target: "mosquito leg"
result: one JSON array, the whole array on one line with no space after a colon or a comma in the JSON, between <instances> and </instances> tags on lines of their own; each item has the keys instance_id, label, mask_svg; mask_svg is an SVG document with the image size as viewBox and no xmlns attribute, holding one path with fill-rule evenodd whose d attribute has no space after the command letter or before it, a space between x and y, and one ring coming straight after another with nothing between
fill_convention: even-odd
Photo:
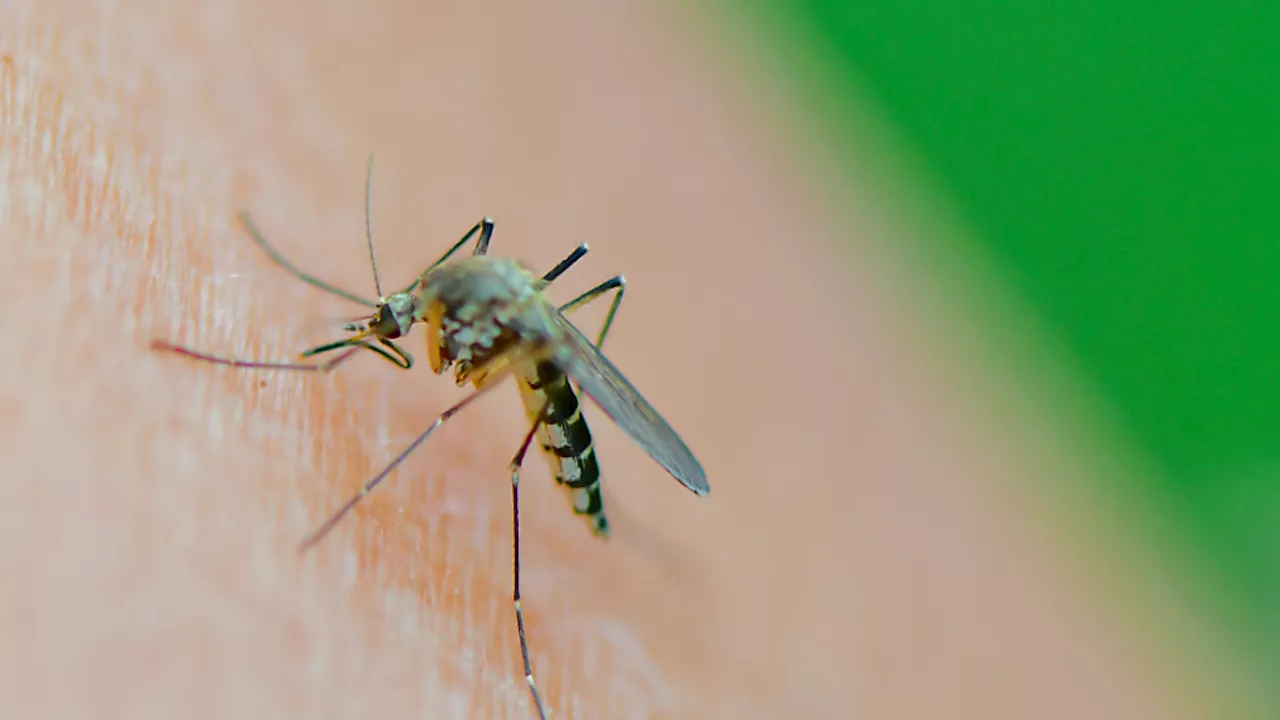
<instances>
[{"instance_id":1,"label":"mosquito leg","mask_svg":"<svg viewBox=\"0 0 1280 720\"><path fill-rule=\"evenodd\" d=\"M525 677L533 698L540 720L546 720L547 715L533 676L526 637L525 625L521 602L520 583L520 542L519 519L519 473L526 454L546 411L545 406L524 438L510 465L511 474L513 523L513 598Z\"/></svg>"},{"instance_id":2,"label":"mosquito leg","mask_svg":"<svg viewBox=\"0 0 1280 720\"><path fill-rule=\"evenodd\" d=\"M150 347L155 350L172 352L205 362L233 367L251 369L270 369L327 373L351 357L362 348L374 352L400 367L407 368L410 364L402 364L389 353L364 341L341 341L313 348L301 354L306 357L345 348L345 351L322 363L300 363L257 361L214 355L183 346L160 340L153 340Z\"/></svg>"},{"instance_id":3,"label":"mosquito leg","mask_svg":"<svg viewBox=\"0 0 1280 720\"><path fill-rule=\"evenodd\" d=\"M487 217L474 225L452 246L436 261L429 266L424 272L401 292L410 292L418 282L422 276L444 263L475 236L479 233L473 255L486 255L489 245L494 228L494 221Z\"/></svg>"},{"instance_id":4,"label":"mosquito leg","mask_svg":"<svg viewBox=\"0 0 1280 720\"><path fill-rule=\"evenodd\" d=\"M445 262L479 232L473 255L486 255L494 227L494 222L491 218L485 217L473 226L433 264L429 266L428 271L437 267Z\"/></svg>"},{"instance_id":5,"label":"mosquito leg","mask_svg":"<svg viewBox=\"0 0 1280 720\"><path fill-rule=\"evenodd\" d=\"M586 243L582 243L568 256L542 277L542 281L543 285L549 284L570 268L574 264L589 252L589 245Z\"/></svg>"},{"instance_id":6,"label":"mosquito leg","mask_svg":"<svg viewBox=\"0 0 1280 720\"><path fill-rule=\"evenodd\" d=\"M489 247L491 236L494 230L494 221L490 218L486 217L481 222L481 229L479 238L477 240L476 246L473 252L473 256L481 256L486 255Z\"/></svg>"},{"instance_id":7,"label":"mosquito leg","mask_svg":"<svg viewBox=\"0 0 1280 720\"><path fill-rule=\"evenodd\" d=\"M433 423L403 451L364 485L318 528L303 539L299 545L298 552L303 554L326 536L340 520L374 489L415 450L430 437L432 433L479 396L483 394L484 390L478 390L471 393L439 415Z\"/></svg>"},{"instance_id":8,"label":"mosquito leg","mask_svg":"<svg viewBox=\"0 0 1280 720\"><path fill-rule=\"evenodd\" d=\"M565 305L560 306L559 311L564 315L587 304L607 292L617 290L596 343L597 350L600 348L612 325L625 290L625 276L618 275L585 292ZM543 286L551 283L589 252L589 244L582 243L564 259L542 277L541 282Z\"/></svg>"},{"instance_id":9,"label":"mosquito leg","mask_svg":"<svg viewBox=\"0 0 1280 720\"><path fill-rule=\"evenodd\" d=\"M159 340L152 340L151 349L172 352L198 360L232 367L252 369L270 369L319 372L328 372L356 353L361 347L351 347L346 351L323 363L312 364L308 363L267 362L246 360L214 355Z\"/></svg>"},{"instance_id":10,"label":"mosquito leg","mask_svg":"<svg viewBox=\"0 0 1280 720\"><path fill-rule=\"evenodd\" d=\"M388 348L391 352L382 349L367 341L361 340L341 340L307 350L301 353L301 357L310 357L332 351L343 347L358 346L373 352L402 369L408 369L412 367L413 361L411 356L392 341L384 338L378 338L378 343Z\"/></svg>"},{"instance_id":11,"label":"mosquito leg","mask_svg":"<svg viewBox=\"0 0 1280 720\"><path fill-rule=\"evenodd\" d=\"M436 261L427 270L433 269L444 263L474 236L479 233L473 255L482 255L486 254L494 227L494 221L487 217L474 225L452 246Z\"/></svg>"},{"instance_id":12,"label":"mosquito leg","mask_svg":"<svg viewBox=\"0 0 1280 720\"><path fill-rule=\"evenodd\" d=\"M379 343L393 351L399 357L401 362L398 362L392 357L393 362L403 369L408 369L412 367L413 361L412 356L410 355L391 340L380 338Z\"/></svg>"},{"instance_id":13,"label":"mosquito leg","mask_svg":"<svg viewBox=\"0 0 1280 720\"><path fill-rule=\"evenodd\" d=\"M573 300L563 305L559 309L562 314L566 314L588 304L605 293L616 290L596 343L597 350L601 347L613 323L616 314L624 295L626 282L624 276L618 275L585 292Z\"/></svg>"}]
</instances>

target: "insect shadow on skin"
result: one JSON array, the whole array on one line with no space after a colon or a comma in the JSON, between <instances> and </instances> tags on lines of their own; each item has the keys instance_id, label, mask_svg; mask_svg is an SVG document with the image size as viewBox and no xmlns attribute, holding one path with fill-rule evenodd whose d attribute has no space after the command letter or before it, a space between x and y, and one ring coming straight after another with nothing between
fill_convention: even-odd
<instances>
[{"instance_id":1,"label":"insect shadow on skin","mask_svg":"<svg viewBox=\"0 0 1280 720\"><path fill-rule=\"evenodd\" d=\"M589 252L585 242L540 278L517 261L487 255L494 224L488 217L480 221L402 291L383 297L375 260L370 224L371 156L365 186L366 237L378 300L371 301L302 271L280 254L265 238L245 211L239 215L250 237L279 267L314 287L372 309L369 315L341 326L348 336L304 351L301 357L330 356L322 363L250 361L213 355L157 339L151 347L212 363L242 368L329 372L362 350L372 352L402 369L412 368L413 357L395 342L418 324L425 325L428 365L438 375L451 370L459 387L471 383L473 391L448 409L312 533L300 542L299 553L314 547L355 506L443 424L506 377L515 377L530 426L509 465L511 473L513 533L513 599L525 678L540 719L548 716L532 673L520 593L519 473L530 445L536 437L557 483L568 493L574 512L584 517L592 534L607 539L610 530L601 495L601 475L591 434L580 407L579 391L586 394L634 441L686 488L703 497L710 492L704 469L679 436L600 350L623 298L626 279L616 275L557 308L543 293L545 288ZM564 315L612 292L613 298L596 342L590 342ZM454 255L475 237L473 254L454 259Z\"/></svg>"}]
</instances>

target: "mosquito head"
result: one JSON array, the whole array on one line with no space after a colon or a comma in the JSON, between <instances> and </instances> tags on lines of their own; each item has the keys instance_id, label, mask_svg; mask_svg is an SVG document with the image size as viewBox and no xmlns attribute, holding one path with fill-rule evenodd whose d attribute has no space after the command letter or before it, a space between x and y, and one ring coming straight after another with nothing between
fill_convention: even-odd
<instances>
[{"instance_id":1,"label":"mosquito head","mask_svg":"<svg viewBox=\"0 0 1280 720\"><path fill-rule=\"evenodd\" d=\"M416 302L413 295L404 291L380 300L371 314L365 320L346 324L343 329L363 336L389 340L399 338L409 332L415 321Z\"/></svg>"}]
</instances>

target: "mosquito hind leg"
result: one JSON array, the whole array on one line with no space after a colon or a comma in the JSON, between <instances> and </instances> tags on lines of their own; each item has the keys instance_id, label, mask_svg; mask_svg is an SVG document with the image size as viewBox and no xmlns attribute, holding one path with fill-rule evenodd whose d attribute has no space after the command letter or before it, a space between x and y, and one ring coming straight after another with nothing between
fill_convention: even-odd
<instances>
[{"instance_id":1,"label":"mosquito hind leg","mask_svg":"<svg viewBox=\"0 0 1280 720\"><path fill-rule=\"evenodd\" d=\"M563 305L559 309L563 315L584 306L608 292L615 291L614 297L611 303L595 345L600 349L612 326L617 312L624 295L626 282L624 276L619 275L609 279L584 293L573 300Z\"/></svg>"},{"instance_id":2,"label":"mosquito hind leg","mask_svg":"<svg viewBox=\"0 0 1280 720\"><path fill-rule=\"evenodd\" d=\"M606 292L617 290L595 345L599 349L610 329L624 293L626 281L624 276L619 275L607 280L558 308L561 313L565 314L586 305ZM589 252L589 244L583 243L541 278L541 286L545 288Z\"/></svg>"},{"instance_id":3,"label":"mosquito hind leg","mask_svg":"<svg viewBox=\"0 0 1280 720\"><path fill-rule=\"evenodd\" d=\"M540 720L546 720L547 714L533 676L526 637L525 624L521 601L520 582L520 541L519 518L519 475L524 459L539 426L542 422L542 417L546 410L546 406L525 436L519 448L510 463L511 476L513 525L513 599L525 678L534 701Z\"/></svg>"},{"instance_id":4,"label":"mosquito hind leg","mask_svg":"<svg viewBox=\"0 0 1280 720\"><path fill-rule=\"evenodd\" d=\"M542 287L544 287L552 282L571 267L575 263L589 252L589 245L586 243L581 243L575 250L541 278Z\"/></svg>"}]
</instances>

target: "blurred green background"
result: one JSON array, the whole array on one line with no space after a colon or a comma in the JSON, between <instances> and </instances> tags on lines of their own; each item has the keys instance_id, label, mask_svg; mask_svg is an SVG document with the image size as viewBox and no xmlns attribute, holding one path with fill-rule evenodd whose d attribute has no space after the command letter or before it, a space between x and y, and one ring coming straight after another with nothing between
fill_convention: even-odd
<instances>
[{"instance_id":1,"label":"blurred green background","mask_svg":"<svg viewBox=\"0 0 1280 720\"><path fill-rule=\"evenodd\" d=\"M876 104L903 147L923 163L927 178L957 206L974 245L961 249L988 259L1085 376L1157 472L1114 491L1145 499L1180 542L1165 555L1185 565L1218 633L1248 653L1266 677L1280 679L1280 340L1280 24L1280 4L1244 1L1019 3L930 0L882 3L803 0L730 6L802 89L829 137L838 141L867 99ZM859 163L848 144L846 165Z\"/></svg>"}]
</instances>

